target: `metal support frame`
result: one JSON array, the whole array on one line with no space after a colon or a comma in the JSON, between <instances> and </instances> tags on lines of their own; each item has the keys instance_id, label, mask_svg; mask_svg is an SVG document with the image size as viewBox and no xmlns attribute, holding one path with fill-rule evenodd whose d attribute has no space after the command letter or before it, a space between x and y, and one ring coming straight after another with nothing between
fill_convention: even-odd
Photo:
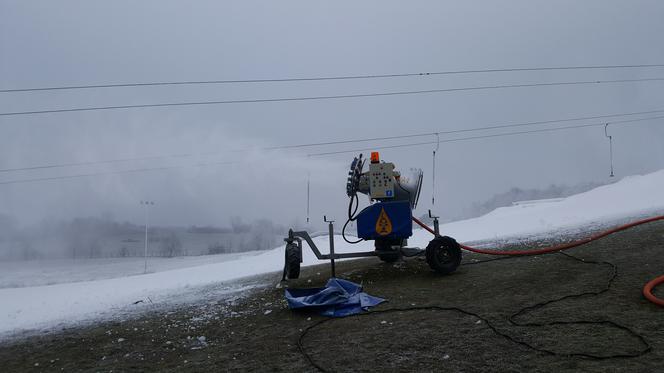
<instances>
[{"instance_id":1,"label":"metal support frame","mask_svg":"<svg viewBox=\"0 0 664 373\"><path fill-rule=\"evenodd\" d=\"M328 223L330 252L329 254L322 254L307 231L297 231L289 230L288 237L284 240L288 243L296 242L301 251L302 245L301 241L304 240L309 246L318 260L330 260L332 277L336 277L335 260L337 259L354 258L378 256L377 255L376 251L344 253L334 253L334 231L333 220L327 220L326 215L323 220Z\"/></svg>"},{"instance_id":2,"label":"metal support frame","mask_svg":"<svg viewBox=\"0 0 664 373\"><path fill-rule=\"evenodd\" d=\"M328 223L329 245L329 254L323 254L316 245L313 240L308 231L297 231L289 230L288 237L283 240L287 243L286 247L288 248L289 244L295 244L300 252L300 260L302 260L302 240L306 242L318 260L330 260L331 272L332 277L336 277L335 260L340 259L368 257L372 257L379 256L380 252L376 251L370 251L343 253L335 253L334 234L334 220L328 220L325 215L323 221ZM437 235L439 230L438 217L432 215L429 209L429 216L434 219L434 228ZM422 251L421 249L413 248L406 248L402 247L401 250L402 255L404 250L411 250ZM286 280L286 266L284 270L282 281ZM412 254L404 256L414 256L419 254Z\"/></svg>"},{"instance_id":3,"label":"metal support frame","mask_svg":"<svg viewBox=\"0 0 664 373\"><path fill-rule=\"evenodd\" d=\"M336 277L335 264L334 242L334 231L333 226L334 220L327 220L327 218L324 214L324 222L328 222L329 232L330 257L331 271L332 277Z\"/></svg>"},{"instance_id":4,"label":"metal support frame","mask_svg":"<svg viewBox=\"0 0 664 373\"><path fill-rule=\"evenodd\" d=\"M432 215L431 211L429 208L428 213L429 218L433 219L435 236L437 237L440 236L439 227L439 216L436 216Z\"/></svg>"},{"instance_id":5,"label":"metal support frame","mask_svg":"<svg viewBox=\"0 0 664 373\"><path fill-rule=\"evenodd\" d=\"M289 239L294 240L298 238L302 239L309 245L317 259L322 260L343 259L347 258L368 257L377 255L374 251L366 252L338 253L322 254L318 248L315 244L307 231L289 231ZM331 236L330 242L333 242L333 236Z\"/></svg>"}]
</instances>

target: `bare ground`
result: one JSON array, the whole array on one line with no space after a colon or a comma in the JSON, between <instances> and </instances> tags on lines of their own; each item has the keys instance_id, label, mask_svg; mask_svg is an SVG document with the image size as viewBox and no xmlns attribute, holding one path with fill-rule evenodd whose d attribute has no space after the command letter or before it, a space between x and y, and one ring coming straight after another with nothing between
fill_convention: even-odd
<instances>
[{"instance_id":1,"label":"bare ground","mask_svg":"<svg viewBox=\"0 0 664 373\"><path fill-rule=\"evenodd\" d=\"M450 276L436 276L419 257L392 265L369 259L337 263L338 276L362 283L368 293L389 299L374 310L407 309L400 311L377 312L329 321L314 314L289 311L283 299L283 290L274 287L281 275L273 274L248 280L272 284L252 291L249 296L235 299L206 298L198 302L151 311L137 318L107 322L24 338L0 345L0 367L7 372L44 371L318 371L317 366L328 371L496 371L560 372L571 371L608 372L651 372L664 370L664 310L647 302L640 293L643 283L664 272L664 223L651 223L569 251L584 262L559 254L514 258L464 265ZM292 281L290 287L322 286L329 276L328 266L304 268L300 280ZM603 291L613 276L614 267L618 272L608 291L565 299L522 313L510 321L510 317L525 307L574 294ZM490 258L467 255L465 264ZM520 326L516 324L549 324L553 322L564 323L541 326ZM460 309L445 310L428 306ZM611 357L615 355L625 355L637 357ZM657 293L664 298L664 288ZM579 356L610 357L604 359Z\"/></svg>"}]
</instances>

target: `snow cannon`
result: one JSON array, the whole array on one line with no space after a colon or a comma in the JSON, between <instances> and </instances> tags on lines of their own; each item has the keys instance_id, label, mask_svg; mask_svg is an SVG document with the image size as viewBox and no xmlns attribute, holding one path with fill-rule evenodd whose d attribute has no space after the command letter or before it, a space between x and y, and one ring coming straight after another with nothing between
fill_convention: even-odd
<instances>
[{"instance_id":1,"label":"snow cannon","mask_svg":"<svg viewBox=\"0 0 664 373\"><path fill-rule=\"evenodd\" d=\"M282 281L299 278L304 240L318 260L330 260L332 277L335 277L335 259L355 258L375 256L386 263L393 263L405 257L411 257L425 254L427 263L433 271L442 274L454 273L461 261L461 250L459 245L453 238L439 235L437 217L432 215L429 209L429 217L434 220L435 237L425 248L407 247L407 241L413 232L413 211L417 206L422 184L423 170L411 168L405 174L397 170L394 163L381 161L379 153L372 151L367 171L364 170L366 161L361 154L351 162L346 185L346 193L349 198L348 215L341 232L343 240L351 245L364 241L374 241L374 251L335 253L334 240L334 221L324 216L324 221L328 223L329 245L329 254L322 254L307 231L289 231L286 238L285 259ZM354 222L356 226L356 238L350 240L345 233L348 225ZM369 204L359 212L359 194L367 195Z\"/></svg>"}]
</instances>

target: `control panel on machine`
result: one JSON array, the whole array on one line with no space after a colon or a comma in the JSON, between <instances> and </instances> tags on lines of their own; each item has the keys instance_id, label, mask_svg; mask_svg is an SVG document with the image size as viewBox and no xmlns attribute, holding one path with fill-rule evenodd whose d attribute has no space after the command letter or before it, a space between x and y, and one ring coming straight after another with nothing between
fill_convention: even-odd
<instances>
[{"instance_id":1,"label":"control panel on machine","mask_svg":"<svg viewBox=\"0 0 664 373\"><path fill-rule=\"evenodd\" d=\"M395 194L394 190L395 186L395 174L394 170L395 166L393 163L380 162L377 157L374 160L373 153L369 169L369 185L370 197L373 199L393 198Z\"/></svg>"}]
</instances>

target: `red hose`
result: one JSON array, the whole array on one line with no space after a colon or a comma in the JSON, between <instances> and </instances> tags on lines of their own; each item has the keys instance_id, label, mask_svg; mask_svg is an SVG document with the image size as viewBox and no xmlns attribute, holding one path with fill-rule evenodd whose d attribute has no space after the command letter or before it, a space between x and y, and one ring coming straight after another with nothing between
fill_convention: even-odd
<instances>
[{"instance_id":1,"label":"red hose","mask_svg":"<svg viewBox=\"0 0 664 373\"><path fill-rule=\"evenodd\" d=\"M461 244L460 247L465 250L481 254L494 255L523 256L545 254L564 250L580 246L599 239L614 233L625 230L640 225L660 220L664 220L664 215L662 215L631 222L627 224L621 225L605 231L597 233L586 238L563 244L551 246L539 249L529 250L498 250L492 249L488 250L475 248ZM664 300L656 297L652 294L652 289L656 286L664 282L664 276L660 276L647 283L643 289L643 294L648 300L657 305L664 307ZM435 232L429 227L418 219L413 216L412 220L424 229L435 235Z\"/></svg>"},{"instance_id":2,"label":"red hose","mask_svg":"<svg viewBox=\"0 0 664 373\"><path fill-rule=\"evenodd\" d=\"M660 276L650 281L644 286L643 291L643 295L651 302L657 305L664 307L664 300L658 298L652 294L652 290L658 285L664 282L664 276Z\"/></svg>"}]
</instances>

